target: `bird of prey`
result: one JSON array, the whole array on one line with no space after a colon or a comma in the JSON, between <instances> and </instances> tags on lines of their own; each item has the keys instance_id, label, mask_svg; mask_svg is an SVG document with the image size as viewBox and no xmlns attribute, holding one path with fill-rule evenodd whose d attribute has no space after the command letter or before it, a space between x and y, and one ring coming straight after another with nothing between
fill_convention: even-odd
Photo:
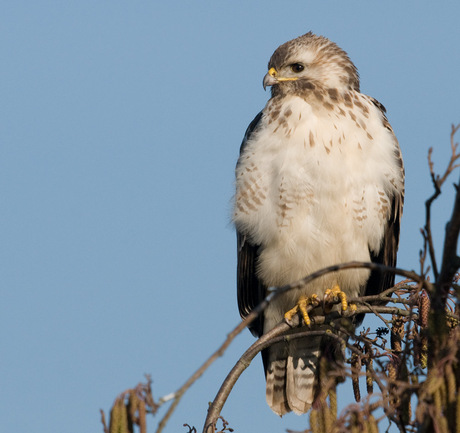
<instances>
[{"instance_id":1,"label":"bird of prey","mask_svg":"<svg viewBox=\"0 0 460 433\"><path fill-rule=\"evenodd\" d=\"M238 257L237 280L238 306L243 318L264 299L269 288L293 283L317 270L333 265L356 260L395 266L404 194L404 169L399 145L385 114L385 108L375 99L360 92L358 71L346 53L327 38L309 32L280 46L271 57L263 82L264 88L271 85L271 97L265 107L250 124L244 137L236 169L236 189L232 219L237 231ZM280 416L292 410L299 415L308 411L318 392L317 365L321 347L321 337L310 337L274 344L263 352L266 381L266 399L272 410ZM256 337L265 334L286 317L293 317L299 306L313 304L327 296L351 297L379 293L394 284L394 277L360 268L325 275L299 290L287 292L270 303L264 314L248 327ZM310 322L309 314L303 314L304 321Z\"/></svg>"}]
</instances>

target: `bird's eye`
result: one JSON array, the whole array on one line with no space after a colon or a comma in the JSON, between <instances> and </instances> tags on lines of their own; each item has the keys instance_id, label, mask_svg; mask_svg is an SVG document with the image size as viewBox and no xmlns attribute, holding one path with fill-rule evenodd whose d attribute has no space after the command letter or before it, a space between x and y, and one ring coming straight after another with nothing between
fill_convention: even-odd
<instances>
[{"instance_id":1,"label":"bird's eye","mask_svg":"<svg viewBox=\"0 0 460 433\"><path fill-rule=\"evenodd\" d=\"M305 69L304 65L303 65L299 63L295 63L290 66L291 70L295 73L299 73L303 71Z\"/></svg>"}]
</instances>

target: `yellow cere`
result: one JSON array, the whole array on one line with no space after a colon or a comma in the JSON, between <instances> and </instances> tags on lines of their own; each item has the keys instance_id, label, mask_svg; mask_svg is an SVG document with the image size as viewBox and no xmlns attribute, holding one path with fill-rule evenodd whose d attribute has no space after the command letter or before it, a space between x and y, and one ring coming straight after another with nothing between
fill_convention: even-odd
<instances>
[{"instance_id":1,"label":"yellow cere","mask_svg":"<svg viewBox=\"0 0 460 433\"><path fill-rule=\"evenodd\" d=\"M275 78L276 77L278 73L275 68L273 68L273 67L269 69L268 74L273 77Z\"/></svg>"}]
</instances>

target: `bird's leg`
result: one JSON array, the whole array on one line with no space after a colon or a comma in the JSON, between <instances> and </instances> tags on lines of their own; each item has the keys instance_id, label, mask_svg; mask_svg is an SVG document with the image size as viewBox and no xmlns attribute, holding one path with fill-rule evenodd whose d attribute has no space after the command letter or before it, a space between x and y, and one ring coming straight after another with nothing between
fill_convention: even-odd
<instances>
[{"instance_id":1,"label":"bird's leg","mask_svg":"<svg viewBox=\"0 0 460 433\"><path fill-rule=\"evenodd\" d=\"M292 319L296 313L300 312L306 325L310 327L311 321L307 309L308 306L317 306L320 302L318 296L314 294L308 297L304 296L300 297L295 307L285 313L284 317L288 321L292 320Z\"/></svg>"},{"instance_id":2,"label":"bird's leg","mask_svg":"<svg viewBox=\"0 0 460 433\"><path fill-rule=\"evenodd\" d=\"M348 303L346 294L340 288L338 284L335 284L331 289L327 289L325 293L324 300L325 304L335 301L336 299L340 300L342 312L345 312L349 307L352 309L356 309L356 306ZM329 312L331 308L329 307L326 311L326 307L324 312Z\"/></svg>"}]
</instances>

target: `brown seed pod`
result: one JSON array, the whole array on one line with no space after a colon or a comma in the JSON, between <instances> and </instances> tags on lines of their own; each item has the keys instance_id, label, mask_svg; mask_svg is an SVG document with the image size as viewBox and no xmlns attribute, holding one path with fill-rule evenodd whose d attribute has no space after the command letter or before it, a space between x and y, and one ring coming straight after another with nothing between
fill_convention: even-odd
<instances>
[{"instance_id":1,"label":"brown seed pod","mask_svg":"<svg viewBox=\"0 0 460 433\"><path fill-rule=\"evenodd\" d=\"M419 325L423 328L427 328L428 324L428 317L430 309L430 300L428 294L426 290L422 290L421 294L420 294L418 302L419 314Z\"/></svg>"}]
</instances>

